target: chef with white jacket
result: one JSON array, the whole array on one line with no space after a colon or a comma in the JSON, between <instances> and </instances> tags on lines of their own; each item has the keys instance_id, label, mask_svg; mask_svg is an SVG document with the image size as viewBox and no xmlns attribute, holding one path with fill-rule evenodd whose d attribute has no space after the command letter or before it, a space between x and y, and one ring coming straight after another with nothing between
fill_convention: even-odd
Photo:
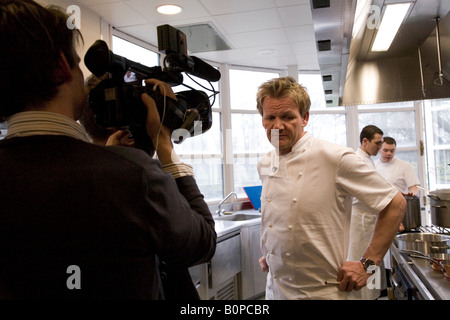
<instances>
[{"instance_id":1,"label":"chef with white jacket","mask_svg":"<svg viewBox=\"0 0 450 320\"><path fill-rule=\"evenodd\" d=\"M352 216L350 234L350 244L348 260L353 261L358 261L361 257L371 240L377 217L370 213L370 210L358 199L354 198L352 208ZM376 170L372 157L377 155L383 143L383 131L374 125L368 125L361 130L360 137L360 147L356 150L356 154L373 170ZM380 292L386 280L383 266L381 264L380 269L380 283L383 285L378 288L372 288L364 287L358 292L363 300L372 300L380 297Z\"/></svg>"}]
</instances>

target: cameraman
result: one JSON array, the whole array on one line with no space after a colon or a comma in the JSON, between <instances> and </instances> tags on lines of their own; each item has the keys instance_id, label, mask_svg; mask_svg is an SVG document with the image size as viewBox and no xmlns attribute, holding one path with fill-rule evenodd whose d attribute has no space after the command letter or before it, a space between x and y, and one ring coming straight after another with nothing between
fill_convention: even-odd
<instances>
[{"instance_id":1,"label":"cameraman","mask_svg":"<svg viewBox=\"0 0 450 320\"><path fill-rule=\"evenodd\" d=\"M103 147L91 144L85 130L76 122L87 106L83 75L79 66L80 59L76 53L75 43L82 38L78 31L66 28L67 16L56 8L46 9L31 0L0 0L0 50L2 54L0 61L0 121L8 120L8 135L0 143L0 174L4 188L0 194L0 299L164 299L158 263L159 258L172 265L182 268L208 261L214 253L216 242L214 221L193 177L192 167L176 162L168 128L160 126L159 116L153 99L144 93L142 99L148 111L147 131L155 146L160 161L153 160L145 153L137 149L117 146ZM174 97L171 87L158 80L147 80L148 85L156 85L161 93Z\"/></svg>"},{"instance_id":2,"label":"cameraman","mask_svg":"<svg viewBox=\"0 0 450 320\"><path fill-rule=\"evenodd\" d=\"M160 270L162 274L162 283L165 299L170 300L201 300L192 280L187 266L169 265L161 261L160 264ZM79 121L82 123L93 142L100 145L113 145L131 147L135 147L134 139L130 138L130 133L125 130L119 130L116 128L105 128L96 124L95 116L91 109L87 108L86 112L81 117ZM87 94L98 85L101 81L109 76L108 73L99 78L92 74L85 80L85 89ZM147 150L152 157L152 150ZM176 153L171 154L176 158ZM151 84L150 79L146 82Z\"/></svg>"}]
</instances>

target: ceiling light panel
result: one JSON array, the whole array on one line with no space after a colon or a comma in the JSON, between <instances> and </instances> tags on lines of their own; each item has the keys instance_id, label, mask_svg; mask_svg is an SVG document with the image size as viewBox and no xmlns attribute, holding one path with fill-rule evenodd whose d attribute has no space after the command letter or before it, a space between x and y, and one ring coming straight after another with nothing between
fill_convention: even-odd
<instances>
[{"instance_id":1,"label":"ceiling light panel","mask_svg":"<svg viewBox=\"0 0 450 320\"><path fill-rule=\"evenodd\" d=\"M387 5L378 30L374 43L373 43L371 51L387 51L391 45L397 33L409 10L411 3L399 3L395 4L391 4Z\"/></svg>"},{"instance_id":2,"label":"ceiling light panel","mask_svg":"<svg viewBox=\"0 0 450 320\"><path fill-rule=\"evenodd\" d=\"M167 15L172 15L179 14L182 10L182 8L180 6L171 4L165 4L157 7L157 12Z\"/></svg>"}]
</instances>

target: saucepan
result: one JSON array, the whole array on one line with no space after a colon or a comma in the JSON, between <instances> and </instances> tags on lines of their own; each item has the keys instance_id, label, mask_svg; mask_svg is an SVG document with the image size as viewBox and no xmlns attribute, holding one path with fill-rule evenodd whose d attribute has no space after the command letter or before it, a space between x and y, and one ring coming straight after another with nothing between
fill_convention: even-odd
<instances>
[{"instance_id":1,"label":"saucepan","mask_svg":"<svg viewBox=\"0 0 450 320\"><path fill-rule=\"evenodd\" d=\"M419 198L414 196L410 196L406 195L407 196L404 196L407 205L402 223L405 229L405 230L409 230L417 228L421 226L421 221L420 202Z\"/></svg>"},{"instance_id":2,"label":"saucepan","mask_svg":"<svg viewBox=\"0 0 450 320\"><path fill-rule=\"evenodd\" d=\"M450 261L450 254L442 253L432 253L428 255L431 258L437 261L443 265L445 267L446 264L445 263L446 261ZM439 267L439 266L434 263L432 265L433 270L442 271Z\"/></svg>"},{"instance_id":3,"label":"saucepan","mask_svg":"<svg viewBox=\"0 0 450 320\"><path fill-rule=\"evenodd\" d=\"M432 224L438 226L446 228L450 226L450 189L438 189L433 191L429 191L428 189L418 186L418 188L426 191L427 195L430 199L431 216L431 220Z\"/></svg>"},{"instance_id":4,"label":"saucepan","mask_svg":"<svg viewBox=\"0 0 450 320\"><path fill-rule=\"evenodd\" d=\"M399 250L412 250L420 252L426 255L433 253L447 253L450 248L450 236L446 235L430 233L405 233L395 236L398 242L398 246Z\"/></svg>"},{"instance_id":5,"label":"saucepan","mask_svg":"<svg viewBox=\"0 0 450 320\"><path fill-rule=\"evenodd\" d=\"M450 280L450 260L444 260L439 263L444 267L445 270L444 275L446 279L446 280Z\"/></svg>"},{"instance_id":6,"label":"saucepan","mask_svg":"<svg viewBox=\"0 0 450 320\"><path fill-rule=\"evenodd\" d=\"M450 190L437 190L427 195L430 199L431 213L431 220L432 224L445 228L450 227Z\"/></svg>"},{"instance_id":7,"label":"saucepan","mask_svg":"<svg viewBox=\"0 0 450 320\"><path fill-rule=\"evenodd\" d=\"M411 257L425 259L429 261L431 265L432 269L443 272L446 278L450 278L450 254L441 254L443 253L436 254L434 253L427 255L419 251L411 250L400 250L400 252L406 254Z\"/></svg>"}]
</instances>

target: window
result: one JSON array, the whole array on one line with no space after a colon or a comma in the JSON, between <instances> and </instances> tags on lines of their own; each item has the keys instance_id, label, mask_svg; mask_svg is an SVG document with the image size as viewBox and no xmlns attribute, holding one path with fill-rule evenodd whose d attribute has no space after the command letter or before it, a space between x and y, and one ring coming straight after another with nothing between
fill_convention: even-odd
<instances>
[{"instance_id":1,"label":"window","mask_svg":"<svg viewBox=\"0 0 450 320\"><path fill-rule=\"evenodd\" d=\"M279 77L279 73L269 72L262 72L245 70L235 69L230 69L229 73L230 83L230 92L231 110L247 110L256 111L256 93L259 86L264 82L274 78Z\"/></svg>"},{"instance_id":2,"label":"window","mask_svg":"<svg viewBox=\"0 0 450 320\"><path fill-rule=\"evenodd\" d=\"M323 86L322 79L320 72L318 73L302 73L298 74L298 81L301 85L305 87L307 91L311 101L311 105L310 109L311 111L316 110L321 110L326 109L326 106Z\"/></svg>"},{"instance_id":3,"label":"window","mask_svg":"<svg viewBox=\"0 0 450 320\"><path fill-rule=\"evenodd\" d=\"M375 125L381 129L384 133L384 136L391 136L397 141L397 147L407 147L416 146L417 142L415 120L415 111L394 111L390 112L386 111L387 112L359 113L359 133L365 125Z\"/></svg>"},{"instance_id":4,"label":"window","mask_svg":"<svg viewBox=\"0 0 450 320\"><path fill-rule=\"evenodd\" d=\"M305 128L313 137L336 143L342 145L347 145L347 132L345 108L340 107L336 108L326 107L324 92L321 72L317 73L300 73L298 76L298 82L306 88L311 100L310 117L308 124Z\"/></svg>"},{"instance_id":5,"label":"window","mask_svg":"<svg viewBox=\"0 0 450 320\"><path fill-rule=\"evenodd\" d=\"M233 163L234 179L234 191L240 195L244 196L242 186L250 186L262 184L257 171L257 165L260 159L268 152L274 148L268 140L264 129L262 126L262 118L260 114L247 114L233 113L231 117L233 141L233 149L234 159Z\"/></svg>"},{"instance_id":6,"label":"window","mask_svg":"<svg viewBox=\"0 0 450 320\"><path fill-rule=\"evenodd\" d=\"M450 188L450 99L443 99L441 100L429 100L425 101L425 123L427 139L427 151L429 179L429 188L432 190Z\"/></svg>"},{"instance_id":7,"label":"window","mask_svg":"<svg viewBox=\"0 0 450 320\"><path fill-rule=\"evenodd\" d=\"M337 113L316 113L310 112L310 118L308 124L305 128L313 137L332 142L340 145L347 146L347 137L346 116L345 114Z\"/></svg>"},{"instance_id":8,"label":"window","mask_svg":"<svg viewBox=\"0 0 450 320\"><path fill-rule=\"evenodd\" d=\"M393 137L397 143L395 157L411 164L416 169L416 173L419 178L422 176L422 162L419 157L420 141L420 136L418 136L416 124L417 110L414 102L399 102L392 103L358 106L358 142L359 140L359 134L364 126L369 125L375 125L381 129L385 136ZM379 153L374 159L379 159L380 155Z\"/></svg>"},{"instance_id":9,"label":"window","mask_svg":"<svg viewBox=\"0 0 450 320\"><path fill-rule=\"evenodd\" d=\"M141 46L135 44L117 36L112 36L112 49L114 53L121 56L138 63L151 67L155 66L159 66L159 54Z\"/></svg>"},{"instance_id":10,"label":"window","mask_svg":"<svg viewBox=\"0 0 450 320\"><path fill-rule=\"evenodd\" d=\"M231 129L232 135L232 150L227 150L228 154L227 158L233 158L233 165L232 167L233 175L232 179L233 183L231 190L237 193L239 197L246 197L242 187L247 186L262 185L257 170L257 164L261 157L273 148L267 138L265 131L262 126L262 119L256 107L256 95L258 87L264 82L274 78L279 77L279 73L260 71L253 71L238 69L230 69L229 73L230 81L230 92L231 110L224 110L225 116L229 116L231 127L225 129Z\"/></svg>"},{"instance_id":11,"label":"window","mask_svg":"<svg viewBox=\"0 0 450 320\"><path fill-rule=\"evenodd\" d=\"M195 177L200 190L208 201L217 200L223 198L223 169L222 150L220 126L220 112L213 112L213 125L208 131L203 134L189 138L180 144L175 144L174 148L176 152L180 157L183 162L193 166Z\"/></svg>"},{"instance_id":12,"label":"window","mask_svg":"<svg viewBox=\"0 0 450 320\"><path fill-rule=\"evenodd\" d=\"M174 144L174 149L184 163L192 165L197 183L206 200L211 201L222 199L224 193L223 176L222 140L221 127L221 113L218 111L213 111L212 127L204 133L189 138L179 144ZM183 84L173 88L175 93L191 89L183 85L205 92L209 97L212 93L209 90L219 91L218 82L209 83L203 79L195 78L191 78L185 74L183 76ZM218 94L216 97L211 96L210 100L214 110L220 106L220 99Z\"/></svg>"}]
</instances>

